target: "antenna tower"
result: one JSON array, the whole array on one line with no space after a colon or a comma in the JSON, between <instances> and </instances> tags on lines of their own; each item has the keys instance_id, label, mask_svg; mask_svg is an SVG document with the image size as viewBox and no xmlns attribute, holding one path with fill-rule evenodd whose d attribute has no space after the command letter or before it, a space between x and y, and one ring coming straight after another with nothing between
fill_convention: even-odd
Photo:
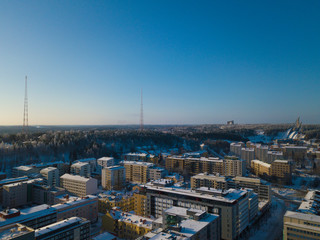
<instances>
[{"instance_id":1,"label":"antenna tower","mask_svg":"<svg viewBox=\"0 0 320 240\"><path fill-rule=\"evenodd\" d=\"M27 76L25 76L25 91L24 104L24 108L23 123L22 132L26 134L28 133L28 103L27 86Z\"/></svg>"},{"instance_id":2,"label":"antenna tower","mask_svg":"<svg viewBox=\"0 0 320 240\"><path fill-rule=\"evenodd\" d=\"M141 88L141 104L140 108L141 106L140 111L140 130L143 131L143 92Z\"/></svg>"}]
</instances>

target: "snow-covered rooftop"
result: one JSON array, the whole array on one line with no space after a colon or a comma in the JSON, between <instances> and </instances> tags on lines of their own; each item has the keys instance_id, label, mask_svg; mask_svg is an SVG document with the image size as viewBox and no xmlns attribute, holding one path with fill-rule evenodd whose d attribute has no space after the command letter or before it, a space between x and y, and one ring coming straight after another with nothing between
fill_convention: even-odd
<instances>
[{"instance_id":1,"label":"snow-covered rooftop","mask_svg":"<svg viewBox=\"0 0 320 240\"><path fill-rule=\"evenodd\" d=\"M59 230L59 229L64 228L65 228L76 223L79 223L84 221L84 220L78 217L73 217L57 222L35 230L35 236L36 238L48 233Z\"/></svg>"},{"instance_id":2,"label":"snow-covered rooftop","mask_svg":"<svg viewBox=\"0 0 320 240\"><path fill-rule=\"evenodd\" d=\"M82 182L86 182L90 180L90 178L86 178L78 175L65 174L61 176L60 179L72 180L75 181Z\"/></svg>"},{"instance_id":3,"label":"snow-covered rooftop","mask_svg":"<svg viewBox=\"0 0 320 240\"><path fill-rule=\"evenodd\" d=\"M208 199L221 202L232 203L238 200L239 198L247 193L247 190L242 190L230 189L223 191L224 190L211 189L209 190L208 188L204 187L194 190L188 189L184 189L167 187L163 187L155 186L151 183L148 183L144 186L148 189L170 193L174 193L178 195L181 195L181 197L185 196L189 196Z\"/></svg>"},{"instance_id":4,"label":"snow-covered rooftop","mask_svg":"<svg viewBox=\"0 0 320 240\"><path fill-rule=\"evenodd\" d=\"M122 161L123 164L133 165L137 165L150 167L154 165L153 163L145 162L130 161Z\"/></svg>"}]
</instances>

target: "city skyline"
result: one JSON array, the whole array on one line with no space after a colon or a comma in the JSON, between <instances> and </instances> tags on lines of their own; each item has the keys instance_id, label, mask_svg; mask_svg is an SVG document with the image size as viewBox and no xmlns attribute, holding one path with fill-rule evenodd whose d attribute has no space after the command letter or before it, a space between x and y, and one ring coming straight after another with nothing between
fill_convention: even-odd
<instances>
[{"instance_id":1,"label":"city skyline","mask_svg":"<svg viewBox=\"0 0 320 240\"><path fill-rule=\"evenodd\" d=\"M144 124L220 124L232 119L237 123L293 123L299 115L303 123L320 123L319 101L320 75L320 28L319 1L304 3L290 1L261 3L250 1L242 3L236 1L225 3L183 1L139 2L126 2L46 1L2 1L0 5L0 102L1 112L0 125L23 125L24 78L28 75L29 125L105 125L140 124L140 93L143 88L143 108Z\"/></svg>"}]
</instances>

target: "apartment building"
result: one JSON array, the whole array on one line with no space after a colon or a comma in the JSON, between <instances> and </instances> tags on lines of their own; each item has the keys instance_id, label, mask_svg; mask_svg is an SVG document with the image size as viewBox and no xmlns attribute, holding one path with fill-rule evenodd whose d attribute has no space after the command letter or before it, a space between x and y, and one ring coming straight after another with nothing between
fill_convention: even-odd
<instances>
[{"instance_id":1,"label":"apartment building","mask_svg":"<svg viewBox=\"0 0 320 240\"><path fill-rule=\"evenodd\" d=\"M91 221L92 222L96 222L98 219L98 196L89 195L88 196L82 197L74 197L66 196L61 198L59 202L61 203L54 205L53 205L49 208L55 210L57 215L57 219L58 221L66 219L72 217L77 217L84 218Z\"/></svg>"},{"instance_id":2,"label":"apartment building","mask_svg":"<svg viewBox=\"0 0 320 240\"><path fill-rule=\"evenodd\" d=\"M147 183L145 187L146 188L147 202L147 214L157 217L162 217L163 211L171 207L175 206L179 207L192 208L205 211L209 213L218 214L221 219L221 239L235 239L249 224L249 194L247 190L237 190L233 189L225 190L208 189L203 187L195 190L177 189L169 187L163 187L155 186L151 183Z\"/></svg>"},{"instance_id":3,"label":"apartment building","mask_svg":"<svg viewBox=\"0 0 320 240\"><path fill-rule=\"evenodd\" d=\"M233 155L240 157L241 155L241 151L243 147L244 149L245 145L243 142L234 142L230 144L230 154L235 154Z\"/></svg>"},{"instance_id":4,"label":"apartment building","mask_svg":"<svg viewBox=\"0 0 320 240\"><path fill-rule=\"evenodd\" d=\"M35 236L34 240L65 240L70 239L85 240L89 240L91 239L90 232L90 221L87 220L82 218L76 217L72 217L46 226L35 230L34 234Z\"/></svg>"},{"instance_id":5,"label":"apartment building","mask_svg":"<svg viewBox=\"0 0 320 240\"><path fill-rule=\"evenodd\" d=\"M225 167L224 160L217 158L210 158L212 157L207 158L203 157L197 158L193 158L181 156L171 156L166 158L166 168L168 171L177 172L184 175L194 175L205 172L210 173L208 174L217 173L224 175L225 173Z\"/></svg>"},{"instance_id":6,"label":"apartment building","mask_svg":"<svg viewBox=\"0 0 320 240\"><path fill-rule=\"evenodd\" d=\"M287 211L284 216L283 234L283 238L284 240L288 240L292 239L293 240L308 239L313 240L320 239L320 216L315 215L311 214L300 213L300 212Z\"/></svg>"},{"instance_id":7,"label":"apartment building","mask_svg":"<svg viewBox=\"0 0 320 240\"><path fill-rule=\"evenodd\" d=\"M36 179L34 179L26 181L8 184L3 186L2 193L2 206L5 207L13 208L21 206L28 204L32 202L32 185L35 183L41 182L43 180L40 178Z\"/></svg>"},{"instance_id":8,"label":"apartment building","mask_svg":"<svg viewBox=\"0 0 320 240\"><path fill-rule=\"evenodd\" d=\"M102 182L102 187L107 190L122 190L125 185L126 178L125 177L125 168L122 166L117 165L117 166L104 167L102 170L102 174L101 178Z\"/></svg>"},{"instance_id":9,"label":"apartment building","mask_svg":"<svg viewBox=\"0 0 320 240\"><path fill-rule=\"evenodd\" d=\"M276 160L282 160L283 158L283 152L279 151L268 151L267 156L267 160L266 162L270 164Z\"/></svg>"},{"instance_id":10,"label":"apartment building","mask_svg":"<svg viewBox=\"0 0 320 240\"><path fill-rule=\"evenodd\" d=\"M231 189L247 188L251 189L258 194L259 200L263 201L267 200L268 202L271 201L272 193L270 184L258 178L241 177L239 176L231 178L228 178L224 176L218 175L214 175L202 173L191 177L191 188L196 189L202 187L207 187L217 189L228 189L233 188Z\"/></svg>"},{"instance_id":11,"label":"apartment building","mask_svg":"<svg viewBox=\"0 0 320 240\"><path fill-rule=\"evenodd\" d=\"M260 176L265 176L263 175L270 176L271 176L271 164L269 164L259 160L252 160L251 163L251 168L255 175Z\"/></svg>"},{"instance_id":12,"label":"apartment building","mask_svg":"<svg viewBox=\"0 0 320 240\"><path fill-rule=\"evenodd\" d=\"M15 209L15 208L3 210L0 214L0 227L10 226L10 225L14 224L19 223L31 228L36 229L45 226L49 224L54 223L57 221L57 213L55 209L49 207L51 206L44 204L43 205L39 205L34 207L27 208L19 210Z\"/></svg>"},{"instance_id":13,"label":"apartment building","mask_svg":"<svg viewBox=\"0 0 320 240\"><path fill-rule=\"evenodd\" d=\"M88 178L91 176L90 164L87 162L78 162L71 165L71 169L70 170L71 174L76 175L77 175Z\"/></svg>"},{"instance_id":14,"label":"apartment building","mask_svg":"<svg viewBox=\"0 0 320 240\"><path fill-rule=\"evenodd\" d=\"M286 160L275 160L271 165L271 175L275 178L283 182L290 183L291 183L292 170L292 166L290 161Z\"/></svg>"},{"instance_id":15,"label":"apartment building","mask_svg":"<svg viewBox=\"0 0 320 240\"><path fill-rule=\"evenodd\" d=\"M60 183L60 181L59 170L57 168L53 167L48 167L41 170L40 173L43 176L44 180L44 184L49 186L52 187L59 187Z\"/></svg>"},{"instance_id":16,"label":"apartment building","mask_svg":"<svg viewBox=\"0 0 320 240\"><path fill-rule=\"evenodd\" d=\"M98 159L97 160L97 164L98 172L101 172L103 168L108 167L114 166L115 165L115 161L113 157L103 157Z\"/></svg>"},{"instance_id":17,"label":"apartment building","mask_svg":"<svg viewBox=\"0 0 320 240\"><path fill-rule=\"evenodd\" d=\"M60 177L60 186L70 193L76 195L74 196L83 197L92 194L96 194L98 190L97 186L98 184L96 179L92 178L87 178L75 175L68 174L64 174L64 175Z\"/></svg>"},{"instance_id":18,"label":"apartment building","mask_svg":"<svg viewBox=\"0 0 320 240\"><path fill-rule=\"evenodd\" d=\"M147 233L144 237L150 237L150 239L175 239L173 238L166 238L166 236L175 236L179 239L183 239L196 240L200 239L215 240L220 240L220 220L218 215L214 214L210 214L205 211L190 208L176 207L172 207L164 211L163 217L153 222L153 229L163 229L160 233L156 231Z\"/></svg>"},{"instance_id":19,"label":"apartment building","mask_svg":"<svg viewBox=\"0 0 320 240\"><path fill-rule=\"evenodd\" d=\"M149 169L149 177L150 181L164 178L167 174L167 170L163 168L157 167L153 167Z\"/></svg>"},{"instance_id":20,"label":"apartment building","mask_svg":"<svg viewBox=\"0 0 320 240\"><path fill-rule=\"evenodd\" d=\"M265 181L258 178L241 177L237 176L237 177L232 178L232 180L227 182L229 183L228 184L229 188L247 188L251 189L256 193L258 194L258 198L263 201L268 200L266 201L270 202L272 197L271 185Z\"/></svg>"},{"instance_id":21,"label":"apartment building","mask_svg":"<svg viewBox=\"0 0 320 240\"><path fill-rule=\"evenodd\" d=\"M90 170L92 174L93 172L97 171L97 159L95 158L87 158L85 159L79 159L74 162L77 163L79 162L84 163L88 163L90 166Z\"/></svg>"},{"instance_id":22,"label":"apartment building","mask_svg":"<svg viewBox=\"0 0 320 240\"><path fill-rule=\"evenodd\" d=\"M39 173L39 169L29 166L19 166L17 167L13 167L12 170L12 177L15 178L25 176L29 176L35 173Z\"/></svg>"},{"instance_id":23,"label":"apartment building","mask_svg":"<svg viewBox=\"0 0 320 240\"><path fill-rule=\"evenodd\" d=\"M106 230L115 234L120 238L123 239L133 240L144 235L152 230L152 224L153 220L149 218L143 217L130 213L121 211L115 208L107 212L102 218L102 229Z\"/></svg>"},{"instance_id":24,"label":"apartment building","mask_svg":"<svg viewBox=\"0 0 320 240\"><path fill-rule=\"evenodd\" d=\"M225 169L224 174L224 175L229 176L244 176L246 172L246 164L245 160L240 159L234 156L226 156L224 160Z\"/></svg>"},{"instance_id":25,"label":"apartment building","mask_svg":"<svg viewBox=\"0 0 320 240\"><path fill-rule=\"evenodd\" d=\"M249 166L251 165L251 161L255 159L255 149L253 148L241 148L241 154L240 158L246 161L246 165Z\"/></svg>"},{"instance_id":26,"label":"apartment building","mask_svg":"<svg viewBox=\"0 0 320 240\"><path fill-rule=\"evenodd\" d=\"M190 181L192 190L193 189L196 189L202 187L207 187L217 189L228 189L228 181L225 176L222 176L218 174L217 175L204 173L201 173L194 176L192 176Z\"/></svg>"},{"instance_id":27,"label":"apartment building","mask_svg":"<svg viewBox=\"0 0 320 240\"><path fill-rule=\"evenodd\" d=\"M124 160L129 161L147 161L147 158L148 154L144 153L128 153L126 154L125 154L122 156Z\"/></svg>"},{"instance_id":28,"label":"apartment building","mask_svg":"<svg viewBox=\"0 0 320 240\"><path fill-rule=\"evenodd\" d=\"M142 184L146 183L150 180L149 176L150 172L150 167L151 169L154 165L155 164L146 162L126 161L122 161L123 166L125 167L125 171L126 181L132 182L135 183Z\"/></svg>"},{"instance_id":29,"label":"apartment building","mask_svg":"<svg viewBox=\"0 0 320 240\"><path fill-rule=\"evenodd\" d=\"M116 207L122 210L123 211L130 212L135 210L135 202L134 193L130 192L125 194L112 192L111 194L105 195L103 194L99 199L99 205L98 205L100 214L101 213L106 213L107 211Z\"/></svg>"}]
</instances>

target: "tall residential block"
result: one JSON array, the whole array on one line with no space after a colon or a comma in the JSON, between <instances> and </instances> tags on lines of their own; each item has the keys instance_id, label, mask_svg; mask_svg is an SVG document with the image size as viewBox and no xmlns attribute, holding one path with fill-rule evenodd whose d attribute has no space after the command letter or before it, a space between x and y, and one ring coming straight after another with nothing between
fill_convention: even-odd
<instances>
[{"instance_id":1,"label":"tall residential block","mask_svg":"<svg viewBox=\"0 0 320 240\"><path fill-rule=\"evenodd\" d=\"M90 164L86 162L78 162L71 165L71 171L70 169L71 174L78 175L80 176L89 178L91 175Z\"/></svg>"},{"instance_id":2,"label":"tall residential block","mask_svg":"<svg viewBox=\"0 0 320 240\"><path fill-rule=\"evenodd\" d=\"M101 172L102 169L106 167L110 167L115 165L115 161L113 157L103 157L98 159L97 160L97 167L99 172Z\"/></svg>"},{"instance_id":3,"label":"tall residential block","mask_svg":"<svg viewBox=\"0 0 320 240\"><path fill-rule=\"evenodd\" d=\"M126 181L143 184L144 183L146 183L150 180L149 175L149 171L154 165L155 164L144 162L126 161L122 161L123 166L125 167L125 171Z\"/></svg>"},{"instance_id":4,"label":"tall residential block","mask_svg":"<svg viewBox=\"0 0 320 240\"><path fill-rule=\"evenodd\" d=\"M224 160L225 168L224 175L229 176L244 176L246 173L246 161L233 156L226 156Z\"/></svg>"},{"instance_id":5,"label":"tall residential block","mask_svg":"<svg viewBox=\"0 0 320 240\"><path fill-rule=\"evenodd\" d=\"M55 187L53 186L59 187L60 183L60 181L59 170L57 168L53 167L49 167L41 170L40 173L43 176L44 180L44 184L49 186L51 187Z\"/></svg>"},{"instance_id":6,"label":"tall residential block","mask_svg":"<svg viewBox=\"0 0 320 240\"><path fill-rule=\"evenodd\" d=\"M124 188L125 184L125 168L122 166L117 165L119 166L114 166L106 167L102 169L102 174L101 178L102 182L102 187L107 190L121 190Z\"/></svg>"}]
</instances>

